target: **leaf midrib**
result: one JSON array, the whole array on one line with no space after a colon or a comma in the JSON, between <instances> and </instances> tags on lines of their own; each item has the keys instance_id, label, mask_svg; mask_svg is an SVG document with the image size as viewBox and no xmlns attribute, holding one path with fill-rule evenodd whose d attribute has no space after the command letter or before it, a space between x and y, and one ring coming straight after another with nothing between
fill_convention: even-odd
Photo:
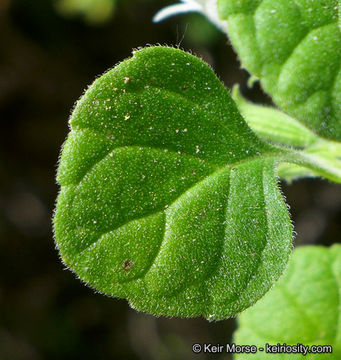
<instances>
[{"instance_id":1,"label":"leaf midrib","mask_svg":"<svg viewBox=\"0 0 341 360\"><path fill-rule=\"evenodd\" d=\"M180 194L174 201L169 204L164 205L161 207L153 211L138 217L129 219L129 220L118 226L113 229L108 230L98 235L98 238L92 243L80 251L77 255L81 257L82 253L92 246L95 246L102 237L108 233L115 231L124 226L125 226L132 221L136 221L165 211L165 206L170 207L175 203L184 195L190 191L201 183L205 181L210 177L213 176L219 172L241 165L248 162L258 161L265 158L265 156L262 157L258 156L254 156L249 159L244 159L238 162L221 167L216 167L215 170L210 173L204 177L199 181L195 183ZM81 186L81 181L74 191L75 195L77 193L80 186ZM266 157L270 160L275 155L269 155ZM75 197L74 197L71 204L71 212L74 201ZM163 149L159 149L157 150L163 151ZM88 171L86 175L90 173ZM161 250L161 244L159 248ZM109 155L107 154L104 158Z\"/></svg>"}]
</instances>

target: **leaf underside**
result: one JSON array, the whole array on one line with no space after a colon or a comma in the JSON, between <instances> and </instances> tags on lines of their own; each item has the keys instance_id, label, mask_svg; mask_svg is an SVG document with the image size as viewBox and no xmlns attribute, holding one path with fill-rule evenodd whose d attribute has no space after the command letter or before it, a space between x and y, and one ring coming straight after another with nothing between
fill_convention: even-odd
<instances>
[{"instance_id":1,"label":"leaf underside","mask_svg":"<svg viewBox=\"0 0 341 360\"><path fill-rule=\"evenodd\" d=\"M331 248L315 247L304 247L296 249L291 258L285 274L270 292L253 307L241 314L238 319L239 327L235 334L234 342L238 344L253 344L264 347L266 343L277 345L277 343L295 345L299 344L310 345L331 345L333 349L333 354L313 354L305 356L298 354L271 354L271 359L277 360L296 360L305 359L310 356L315 359L338 360L341 356L341 298L340 294L341 288L341 245L335 245ZM264 360L264 354L259 352L253 355L247 355L252 359ZM234 357L238 360L246 357L241 354Z\"/></svg>"},{"instance_id":2,"label":"leaf underside","mask_svg":"<svg viewBox=\"0 0 341 360\"><path fill-rule=\"evenodd\" d=\"M232 317L258 300L270 287L283 271L291 249L292 229L287 209L277 185L274 173L274 161L277 150L258 139L247 126L229 94L210 68L199 59L183 51L161 47L151 47L135 52L132 58L123 62L95 81L76 105L70 120L71 131L64 145L58 171L58 181L61 187L54 219L55 238L63 260L67 266L89 285L106 294L127 299L133 308L158 315L194 317L201 315L211 320Z\"/></svg>"},{"instance_id":3,"label":"leaf underside","mask_svg":"<svg viewBox=\"0 0 341 360\"><path fill-rule=\"evenodd\" d=\"M221 18L228 21L228 34L241 59L242 64L250 73L259 78L264 89L284 111L300 120L323 137L335 140L341 140L341 37L339 13L341 3L337 0L222 0L218 0L219 11Z\"/></svg>"}]
</instances>

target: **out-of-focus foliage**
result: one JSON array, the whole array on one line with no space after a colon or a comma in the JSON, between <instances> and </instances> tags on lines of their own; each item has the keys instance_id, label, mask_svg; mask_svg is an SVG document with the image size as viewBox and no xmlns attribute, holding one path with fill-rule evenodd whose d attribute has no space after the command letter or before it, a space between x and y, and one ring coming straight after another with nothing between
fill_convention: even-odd
<instances>
[{"instance_id":1,"label":"out-of-focus foliage","mask_svg":"<svg viewBox=\"0 0 341 360\"><path fill-rule=\"evenodd\" d=\"M116 0L59 0L56 4L57 9L63 14L68 16L72 16L81 14L84 18L87 23L95 24L102 23L110 19L115 9Z\"/></svg>"},{"instance_id":2,"label":"out-of-focus foliage","mask_svg":"<svg viewBox=\"0 0 341 360\"><path fill-rule=\"evenodd\" d=\"M253 307L241 314L238 320L239 326L234 339L236 344L254 344L260 347L264 347L266 343L275 344L289 344L293 345L302 344L306 346L321 345L329 345L333 347L332 353L312 353L305 356L299 353L289 353L267 354L260 352L253 354L239 354L235 356L235 360L264 360L268 358L272 360L293 360L314 359L333 360L340 359L341 353L341 325L339 321L341 309L340 304L341 270L341 245L335 245L329 248L321 247L302 247L295 250L289 264L285 274L270 292Z\"/></svg>"},{"instance_id":3,"label":"out-of-focus foliage","mask_svg":"<svg viewBox=\"0 0 341 360\"><path fill-rule=\"evenodd\" d=\"M103 24L109 21L113 16L116 11L117 6L120 2L126 4L128 3L139 2L142 7L145 2L158 1L152 0L126 0L122 1L118 0L54 0L57 2L55 4L58 12L67 17L74 17L81 16L85 22L91 25L98 25Z\"/></svg>"}]
</instances>

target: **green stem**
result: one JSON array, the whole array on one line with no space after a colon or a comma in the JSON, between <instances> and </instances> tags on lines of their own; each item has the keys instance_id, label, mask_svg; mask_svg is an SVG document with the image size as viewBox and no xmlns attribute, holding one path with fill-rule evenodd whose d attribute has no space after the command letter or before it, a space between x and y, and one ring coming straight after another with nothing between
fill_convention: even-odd
<instances>
[{"instance_id":1,"label":"green stem","mask_svg":"<svg viewBox=\"0 0 341 360\"><path fill-rule=\"evenodd\" d=\"M292 163L309 169L321 176L322 176L332 181L340 183L341 181L341 167L336 167L335 164L336 159L324 157L323 158L317 155L311 154L307 154L306 152L302 151L284 148L281 148L281 154L279 158L278 157L279 162Z\"/></svg>"}]
</instances>

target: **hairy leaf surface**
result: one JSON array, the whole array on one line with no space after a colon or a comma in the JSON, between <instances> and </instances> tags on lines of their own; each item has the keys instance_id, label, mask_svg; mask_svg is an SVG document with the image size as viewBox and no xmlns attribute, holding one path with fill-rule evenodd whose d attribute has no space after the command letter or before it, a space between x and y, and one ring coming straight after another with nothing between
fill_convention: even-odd
<instances>
[{"instance_id":1,"label":"hairy leaf surface","mask_svg":"<svg viewBox=\"0 0 341 360\"><path fill-rule=\"evenodd\" d=\"M277 185L274 173L275 160L279 150L259 140L245 123L229 94L210 68L196 57L175 49L159 47L151 47L134 53L132 58L123 62L95 81L76 105L70 120L71 131L63 148L57 177L61 187L54 220L56 242L65 263L84 281L101 292L114 296L127 298L132 306L140 310L159 315L195 317L202 315L210 319L222 319L236 314L257 301L270 287L283 271L291 249L292 231L288 212Z\"/></svg>"},{"instance_id":2,"label":"hairy leaf surface","mask_svg":"<svg viewBox=\"0 0 341 360\"><path fill-rule=\"evenodd\" d=\"M314 359L338 360L341 356L341 274L341 245L335 245L329 249L315 246L298 248L294 251L285 274L270 292L253 307L249 309L239 316L239 326L233 341L238 344L253 344L264 347L266 343L277 345L277 343L295 345L299 344L310 345L333 345L333 354L309 354L305 356L298 354L267 354L273 360L294 360L305 359L310 357ZM256 354L240 355L234 356L237 360L246 358L263 360L266 356L261 351Z\"/></svg>"},{"instance_id":3,"label":"hairy leaf surface","mask_svg":"<svg viewBox=\"0 0 341 360\"><path fill-rule=\"evenodd\" d=\"M221 18L228 21L227 31L234 46L237 50L243 66L252 74L259 78L264 89L283 110L302 121L321 136L336 140L341 140L341 38L339 14L340 4L339 0L227 0L218 0L219 11Z\"/></svg>"}]
</instances>

